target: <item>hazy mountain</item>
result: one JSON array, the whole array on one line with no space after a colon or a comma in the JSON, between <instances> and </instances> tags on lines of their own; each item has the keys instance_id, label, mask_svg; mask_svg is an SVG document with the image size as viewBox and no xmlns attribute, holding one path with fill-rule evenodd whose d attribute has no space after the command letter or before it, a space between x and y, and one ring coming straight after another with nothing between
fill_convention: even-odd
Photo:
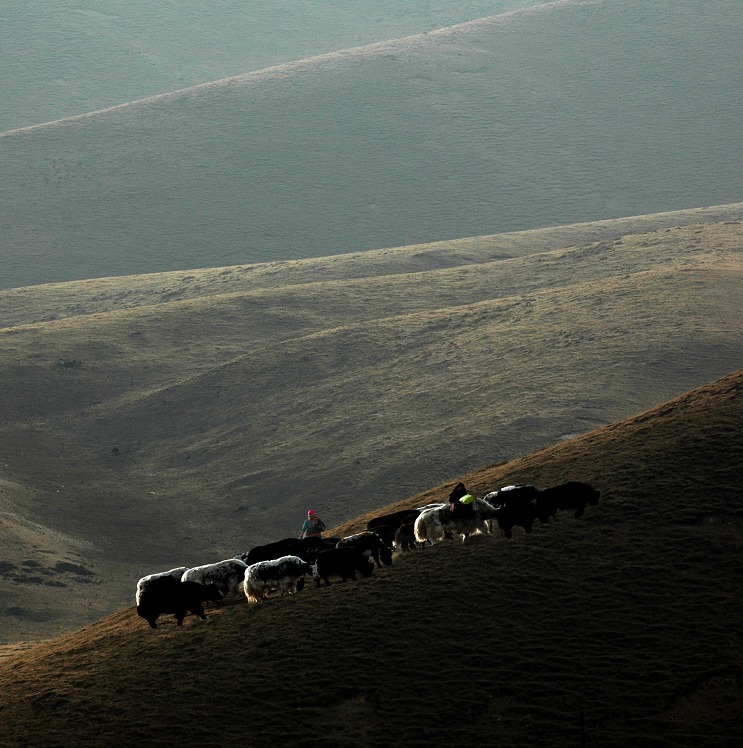
<instances>
[{"instance_id":1,"label":"hazy mountain","mask_svg":"<svg viewBox=\"0 0 743 748\"><path fill-rule=\"evenodd\" d=\"M314 3L286 0L279 2L251 2L228 0L208 4L194 0L181 0L177 3L154 3L143 0L89 0L83 4L74 0L6 0L0 9L3 43L0 49L0 102L0 132L76 115L144 97L342 49L428 31L515 9L539 4L539 0L414 0L404 3L382 0L347 3L336 0Z\"/></svg>"},{"instance_id":2,"label":"hazy mountain","mask_svg":"<svg viewBox=\"0 0 743 748\"><path fill-rule=\"evenodd\" d=\"M14 321L0 331L0 532L2 536L0 631L7 641L32 638L70 629L129 602L135 580L150 571L224 559L261 542L295 534L309 506L321 510L327 523L338 523L486 465L509 460L630 415L740 367L743 347L741 203L737 205L300 261L77 282L0 292L0 317ZM87 604L71 607L68 599L83 592Z\"/></svg>"},{"instance_id":3,"label":"hazy mountain","mask_svg":"<svg viewBox=\"0 0 743 748\"><path fill-rule=\"evenodd\" d=\"M738 1L653 3L632 0L553 3L424 34L288 64L48 126L12 132L0 137L0 166L4 187L0 197L0 285L7 287L94 277L325 255L738 201L743 194L741 154L741 5Z\"/></svg>"},{"instance_id":4,"label":"hazy mountain","mask_svg":"<svg viewBox=\"0 0 743 748\"><path fill-rule=\"evenodd\" d=\"M181 628L162 618L158 630L149 629L130 606L94 624L0 661L4 745L97 746L106 743L166 746L188 742L225 746L287 746L490 745L562 747L566 745L737 746L743 726L739 623L743 615L741 567L743 372L739 371L653 409L509 463L462 476L476 493L517 481L549 487L569 478L588 481L602 491L601 501L578 519L565 512L528 535L518 530L510 542L497 533L463 544L447 540L429 549L400 555L369 578L249 605L243 597L209 607L206 622L189 617ZM391 508L417 506L450 490L450 482L394 504ZM334 529L342 535L362 528L369 514Z\"/></svg>"}]
</instances>

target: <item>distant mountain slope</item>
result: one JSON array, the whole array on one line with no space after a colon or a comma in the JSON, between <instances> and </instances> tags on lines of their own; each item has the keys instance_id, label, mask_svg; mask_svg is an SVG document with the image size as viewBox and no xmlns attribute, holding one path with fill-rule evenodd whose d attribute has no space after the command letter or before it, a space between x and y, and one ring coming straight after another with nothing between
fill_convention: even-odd
<instances>
[{"instance_id":1,"label":"distant mountain slope","mask_svg":"<svg viewBox=\"0 0 743 748\"><path fill-rule=\"evenodd\" d=\"M135 276L114 277L0 290L0 328L169 303L213 296L335 281L366 280L379 276L400 275L485 263L598 242L614 241L626 236L697 224L716 224L743 220L743 203L723 205L492 235L466 238L405 247L398 247L302 260L157 273ZM602 266L590 271L604 273ZM532 282L519 278L517 283ZM519 288L514 280L513 290ZM467 289L458 288L457 294Z\"/></svg>"},{"instance_id":2,"label":"distant mountain slope","mask_svg":"<svg viewBox=\"0 0 743 748\"><path fill-rule=\"evenodd\" d=\"M224 0L209 4L193 0L156 4L143 0L90 0L82 6L70 0L54 3L31 0L6 0L0 13L5 34L0 53L0 102L0 131L46 122L189 86L337 50L423 32L539 3L539 0L411 0L403 4L392 0L358 3L329 0L319 4L288 0L278 3L247 3L242 0Z\"/></svg>"},{"instance_id":3,"label":"distant mountain slope","mask_svg":"<svg viewBox=\"0 0 743 748\"><path fill-rule=\"evenodd\" d=\"M650 4L641 0L555 2L525 11L281 66L50 126L0 136L0 169L5 187L0 196L0 285L11 287L85 278L310 257L731 202L743 199L740 122L741 4L735 0Z\"/></svg>"},{"instance_id":4,"label":"distant mountain slope","mask_svg":"<svg viewBox=\"0 0 743 748\"><path fill-rule=\"evenodd\" d=\"M610 746L736 747L743 725L739 623L743 615L741 547L743 520L743 371L739 371L643 413L511 462L461 476L478 492L517 481L547 486L569 478L589 481L603 492L600 503L579 519L562 512L558 520L507 541L497 534L463 545L455 541L396 557L393 565L355 583L338 584L252 607L243 598L211 607L204 622L189 617L181 629L166 619L154 632L129 607L80 630L13 655L0 662L0 686L4 692L3 737L5 745L96 746L106 741L163 746L175 743L334 746L498 744L552 748L581 743ZM418 504L447 493L450 482L375 511ZM335 530L342 534L363 527L367 514Z\"/></svg>"},{"instance_id":5,"label":"distant mountain slope","mask_svg":"<svg viewBox=\"0 0 743 748\"><path fill-rule=\"evenodd\" d=\"M383 253L372 255L364 277L365 254L258 267L75 284L38 287L38 309L29 291L7 291L0 298L18 298L23 320L66 314L67 318L0 329L0 428L4 563L0 586L7 601L0 623L8 641L62 631L116 608L131 598L131 581L154 569L223 559L263 541L294 534L309 505L322 508L326 521L339 522L487 464L505 461L629 415L742 366L743 315L740 205L707 212L707 222L669 228L670 216L662 216L654 231L650 219L536 232L535 245L554 249L519 256L530 236L493 237L463 245L389 250L389 271L412 267L414 272L384 272ZM72 589L90 597L84 609L67 605ZM583 245L570 242L588 237L606 237Z\"/></svg>"}]
</instances>

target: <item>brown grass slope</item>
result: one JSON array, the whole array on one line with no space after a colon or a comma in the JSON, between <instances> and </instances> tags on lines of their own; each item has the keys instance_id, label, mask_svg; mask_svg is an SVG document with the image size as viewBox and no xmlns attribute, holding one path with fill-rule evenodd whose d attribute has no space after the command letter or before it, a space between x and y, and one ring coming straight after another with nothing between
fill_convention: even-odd
<instances>
[{"instance_id":1,"label":"brown grass slope","mask_svg":"<svg viewBox=\"0 0 743 748\"><path fill-rule=\"evenodd\" d=\"M453 541L402 556L369 579L249 606L244 599L215 606L204 622L190 617L181 629L168 621L151 631L130 607L77 631L6 658L0 665L4 745L170 745L195 742L204 745L297 745L312 746L463 745L556 746L579 745L579 714L584 712L587 744L607 746L738 746L743 723L743 653L740 640L743 510L743 372L738 371L653 409L519 459L466 475L467 484L479 493L517 480L549 485L569 478L589 481L602 490L602 501L579 519L567 515L509 541L494 535L463 545ZM447 483L387 507L414 506L447 493ZM342 533L357 529L381 507L336 529Z\"/></svg>"},{"instance_id":2,"label":"brown grass slope","mask_svg":"<svg viewBox=\"0 0 743 748\"><path fill-rule=\"evenodd\" d=\"M320 262L274 267L292 281L239 288L243 268L195 272L183 299L172 300L169 274L158 304L152 277L129 279L131 294L116 280L108 298L92 299L92 314L77 308L65 319L8 327L0 332L0 444L1 630L5 642L42 638L75 628L129 602L134 580L155 570L220 560L264 541L294 533L308 506L316 506L332 524L487 464L510 459L637 412L740 366L743 343L741 228L732 205L713 221L571 245L567 227L556 230L567 245L503 260L469 256L415 272L386 272L380 257L371 261L376 269L344 280L336 262L349 268L353 258L327 258L327 273ZM48 310L64 300L58 286L39 288L40 308ZM392 265L414 263L422 248L390 251ZM509 246L509 237L491 238L489 253ZM145 287L151 302L128 305ZM221 274L230 279L228 293L218 292ZM34 314L30 296L25 297L28 316ZM58 366L60 359L80 366Z\"/></svg>"}]
</instances>

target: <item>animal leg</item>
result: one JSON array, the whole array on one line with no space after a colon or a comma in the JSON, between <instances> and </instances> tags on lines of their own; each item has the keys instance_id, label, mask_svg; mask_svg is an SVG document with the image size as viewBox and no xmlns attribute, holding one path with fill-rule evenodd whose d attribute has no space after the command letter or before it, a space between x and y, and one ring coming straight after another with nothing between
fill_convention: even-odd
<instances>
[{"instance_id":1,"label":"animal leg","mask_svg":"<svg viewBox=\"0 0 743 748\"><path fill-rule=\"evenodd\" d=\"M197 605L190 609L190 612L197 616L205 621L206 617L203 607L201 605ZM185 618L185 613L184 616Z\"/></svg>"}]
</instances>

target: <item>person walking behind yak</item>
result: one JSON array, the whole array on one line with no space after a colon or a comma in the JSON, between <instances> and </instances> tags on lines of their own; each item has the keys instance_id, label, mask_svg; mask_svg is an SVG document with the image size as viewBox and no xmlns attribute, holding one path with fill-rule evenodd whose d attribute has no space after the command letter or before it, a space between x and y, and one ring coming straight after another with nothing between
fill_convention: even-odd
<instances>
[{"instance_id":1,"label":"person walking behind yak","mask_svg":"<svg viewBox=\"0 0 743 748\"><path fill-rule=\"evenodd\" d=\"M308 517L302 525L300 538L311 537L322 537L322 533L326 528L324 522L319 518L314 510L310 509L308 512Z\"/></svg>"}]
</instances>

